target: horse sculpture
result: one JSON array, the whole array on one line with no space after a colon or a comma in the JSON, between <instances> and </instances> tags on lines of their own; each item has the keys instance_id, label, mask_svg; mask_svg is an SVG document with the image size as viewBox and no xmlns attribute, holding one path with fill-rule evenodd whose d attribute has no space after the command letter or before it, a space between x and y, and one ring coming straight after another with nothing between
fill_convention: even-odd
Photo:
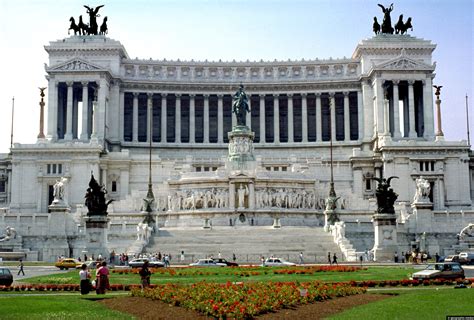
<instances>
[{"instance_id":1,"label":"horse sculpture","mask_svg":"<svg viewBox=\"0 0 474 320\"><path fill-rule=\"evenodd\" d=\"M380 25L378 22L376 17L374 17L373 30L373 31L376 35L380 33L381 26Z\"/></svg>"},{"instance_id":2,"label":"horse sculpture","mask_svg":"<svg viewBox=\"0 0 474 320\"><path fill-rule=\"evenodd\" d=\"M104 17L102 25L101 24L99 33L100 35L104 35L108 33L107 21L107 17L108 16Z\"/></svg>"},{"instance_id":3,"label":"horse sculpture","mask_svg":"<svg viewBox=\"0 0 474 320\"><path fill-rule=\"evenodd\" d=\"M79 26L75 23L75 19L72 17L68 20L71 22L70 26L68 30L68 35L70 34L70 30L72 30L74 31L74 35L81 34L80 31L81 33Z\"/></svg>"},{"instance_id":4,"label":"horse sculpture","mask_svg":"<svg viewBox=\"0 0 474 320\"><path fill-rule=\"evenodd\" d=\"M78 26L80 29L80 33L81 35L85 35L89 33L89 26L83 22L82 15L79 16L79 21Z\"/></svg>"},{"instance_id":5,"label":"horse sculpture","mask_svg":"<svg viewBox=\"0 0 474 320\"><path fill-rule=\"evenodd\" d=\"M401 14L398 21L395 25L395 33L398 34L402 34L402 35L406 33L408 29L414 30L413 29L413 27L411 23L411 17L408 18L406 23L403 22L403 14Z\"/></svg>"}]
</instances>

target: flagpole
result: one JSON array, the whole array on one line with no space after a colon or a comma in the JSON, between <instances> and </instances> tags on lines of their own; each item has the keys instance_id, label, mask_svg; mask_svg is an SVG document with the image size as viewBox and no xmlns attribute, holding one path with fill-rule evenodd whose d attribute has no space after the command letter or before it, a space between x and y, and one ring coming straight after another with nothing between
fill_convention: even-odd
<instances>
[{"instance_id":1,"label":"flagpole","mask_svg":"<svg viewBox=\"0 0 474 320\"><path fill-rule=\"evenodd\" d=\"M14 105L15 99L16 98L12 97L12 109L11 126L11 133L10 150L13 146L13 140L14 124Z\"/></svg>"},{"instance_id":2,"label":"flagpole","mask_svg":"<svg viewBox=\"0 0 474 320\"><path fill-rule=\"evenodd\" d=\"M471 145L470 140L470 136L469 123L469 119L468 102L468 96L467 93L465 97L466 101L466 113L467 129L467 135L468 143L469 147Z\"/></svg>"}]
</instances>

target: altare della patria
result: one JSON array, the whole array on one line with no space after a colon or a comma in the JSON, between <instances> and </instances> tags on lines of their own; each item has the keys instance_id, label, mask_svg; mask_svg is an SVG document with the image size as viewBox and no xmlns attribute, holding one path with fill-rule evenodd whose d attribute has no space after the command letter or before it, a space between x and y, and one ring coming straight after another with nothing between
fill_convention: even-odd
<instances>
[{"instance_id":1,"label":"altare della patria","mask_svg":"<svg viewBox=\"0 0 474 320\"><path fill-rule=\"evenodd\" d=\"M309 262L325 262L327 252L336 253L345 261L355 261L368 252L375 261L389 261L398 253L416 250L444 255L474 248L471 231L474 221L472 179L474 162L467 141L446 141L442 129L442 90L434 81L436 65L432 60L435 43L414 36L412 19L401 16L395 24L390 21L394 8L381 6L383 17L368 18L367 30L372 25L374 35L357 43L350 58L276 61L196 61L131 59L123 45L110 37L105 6L90 7L78 18L70 17L67 37L45 45L49 59L45 67L47 88L40 88L39 103L41 110L37 142L32 144L14 143L9 154L0 154L0 258L53 261L59 256L107 255L111 253L167 252L177 257L182 251L188 261L218 253L252 263L264 256L276 255L295 261L301 251Z\"/></svg>"}]
</instances>

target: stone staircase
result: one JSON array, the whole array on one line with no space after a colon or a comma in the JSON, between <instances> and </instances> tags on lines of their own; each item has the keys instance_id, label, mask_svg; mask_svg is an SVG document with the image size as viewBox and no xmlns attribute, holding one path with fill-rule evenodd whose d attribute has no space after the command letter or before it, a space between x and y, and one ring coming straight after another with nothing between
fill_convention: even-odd
<instances>
[{"instance_id":1,"label":"stone staircase","mask_svg":"<svg viewBox=\"0 0 474 320\"><path fill-rule=\"evenodd\" d=\"M237 256L237 262L244 263L259 263L262 255L266 257L273 255L297 263L299 262L299 253L303 251L304 263L327 263L327 252L336 253L338 258L342 261L342 252L334 242L332 235L321 228L301 227L285 227L277 229L269 227L242 226L238 227L216 227L212 229L192 228L161 228L158 233L154 235L144 252L153 253L159 252L171 254L175 263L179 263L181 250L185 253L184 263L209 256L217 257L219 253L230 261L233 254Z\"/></svg>"}]
</instances>

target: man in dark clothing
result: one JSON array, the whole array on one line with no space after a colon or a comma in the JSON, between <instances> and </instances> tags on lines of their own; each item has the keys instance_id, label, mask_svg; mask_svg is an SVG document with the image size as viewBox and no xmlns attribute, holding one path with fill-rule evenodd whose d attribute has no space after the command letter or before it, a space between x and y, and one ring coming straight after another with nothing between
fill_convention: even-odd
<instances>
[{"instance_id":1,"label":"man in dark clothing","mask_svg":"<svg viewBox=\"0 0 474 320\"><path fill-rule=\"evenodd\" d=\"M328 264L331 264L331 255L329 251L328 254Z\"/></svg>"},{"instance_id":2,"label":"man in dark clothing","mask_svg":"<svg viewBox=\"0 0 474 320\"><path fill-rule=\"evenodd\" d=\"M21 272L23 276L25 275L24 270L24 264L21 258L19 261L19 268L20 268L17 275L20 275Z\"/></svg>"},{"instance_id":3,"label":"man in dark clothing","mask_svg":"<svg viewBox=\"0 0 474 320\"><path fill-rule=\"evenodd\" d=\"M333 259L332 263L338 265L336 253L335 254L334 252Z\"/></svg>"},{"instance_id":4,"label":"man in dark clothing","mask_svg":"<svg viewBox=\"0 0 474 320\"><path fill-rule=\"evenodd\" d=\"M146 259L140 271L139 270L139 274L141 278L141 283L142 289L149 287L150 283L151 273L149 269L148 270L149 263Z\"/></svg>"}]
</instances>

